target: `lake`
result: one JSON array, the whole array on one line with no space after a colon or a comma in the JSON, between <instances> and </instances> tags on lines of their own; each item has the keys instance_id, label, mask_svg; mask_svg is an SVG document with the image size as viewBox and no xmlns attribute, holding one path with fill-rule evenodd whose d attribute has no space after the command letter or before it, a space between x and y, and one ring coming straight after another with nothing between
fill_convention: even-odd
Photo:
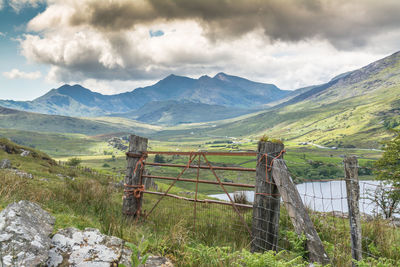
<instances>
[{"instance_id":1,"label":"lake","mask_svg":"<svg viewBox=\"0 0 400 267\"><path fill-rule=\"evenodd\" d=\"M345 181L339 180L338 181L316 182L308 182L296 185L304 204L313 210L323 212L339 211L344 212L348 212L346 189ZM379 212L378 207L367 197L372 197L374 192L379 185L380 181L360 181L360 212L371 215L373 215ZM224 194L208 195L221 200L229 201L228 195ZM254 202L254 191L242 191L246 194L248 201ZM233 192L229 195L233 196Z\"/></svg>"}]
</instances>

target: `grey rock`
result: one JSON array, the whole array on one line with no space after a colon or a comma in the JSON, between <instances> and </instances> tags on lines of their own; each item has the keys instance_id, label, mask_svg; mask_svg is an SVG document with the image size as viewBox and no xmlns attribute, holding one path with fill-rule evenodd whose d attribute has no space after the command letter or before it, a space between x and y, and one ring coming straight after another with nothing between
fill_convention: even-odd
<instances>
[{"instance_id":1,"label":"grey rock","mask_svg":"<svg viewBox=\"0 0 400 267\"><path fill-rule=\"evenodd\" d=\"M73 228L64 229L59 231L50 239L54 224L54 218L37 204L26 201L19 201L21 202L11 204L0 213L0 267L17 266L25 267L26 266L76 266L83 267L87 266L100 267L118 266L118 264L123 264L128 267L132 267L131 257L132 251L125 246L124 240L116 237L108 236L101 234L98 229L87 228L83 231ZM173 264L167 258L156 256L149 256L145 266L150 267L173 267Z\"/></svg>"},{"instance_id":2,"label":"grey rock","mask_svg":"<svg viewBox=\"0 0 400 267\"><path fill-rule=\"evenodd\" d=\"M115 237L103 235L97 229L87 228L82 231L75 228L68 228L59 231L52 237L52 246L49 252L49 258L46 264L51 267L60 266L77 266L82 267L86 266L107 267L120 263L131 266L129 259L132 252L124 247L124 242L122 239Z\"/></svg>"},{"instance_id":3,"label":"grey rock","mask_svg":"<svg viewBox=\"0 0 400 267\"><path fill-rule=\"evenodd\" d=\"M7 159L4 159L0 161L0 169L6 169L11 168L11 161Z\"/></svg>"},{"instance_id":4,"label":"grey rock","mask_svg":"<svg viewBox=\"0 0 400 267\"><path fill-rule=\"evenodd\" d=\"M14 170L11 170L14 174L22 178L31 179L32 179L34 178L33 174L22 171L17 169L12 169Z\"/></svg>"},{"instance_id":5,"label":"grey rock","mask_svg":"<svg viewBox=\"0 0 400 267\"><path fill-rule=\"evenodd\" d=\"M149 256L145 264L146 267L172 267L174 266L170 260L164 257L156 256Z\"/></svg>"},{"instance_id":6,"label":"grey rock","mask_svg":"<svg viewBox=\"0 0 400 267\"><path fill-rule=\"evenodd\" d=\"M25 157L29 155L30 153L30 151L22 149L22 154L21 152L20 156Z\"/></svg>"},{"instance_id":7,"label":"grey rock","mask_svg":"<svg viewBox=\"0 0 400 267\"><path fill-rule=\"evenodd\" d=\"M65 176L61 174L57 174L57 177L59 177L59 179L65 181L63 180L68 179L73 181L76 179L73 177L71 177L67 175Z\"/></svg>"},{"instance_id":8,"label":"grey rock","mask_svg":"<svg viewBox=\"0 0 400 267\"><path fill-rule=\"evenodd\" d=\"M20 202L11 204L0 213L0 266L37 266L44 265L48 257L48 253L51 243L50 234L52 233L55 220L49 213L45 211L38 205L34 203L26 201L18 201Z\"/></svg>"},{"instance_id":9,"label":"grey rock","mask_svg":"<svg viewBox=\"0 0 400 267\"><path fill-rule=\"evenodd\" d=\"M68 179L74 181L76 179L74 177L66 176L64 176Z\"/></svg>"},{"instance_id":10,"label":"grey rock","mask_svg":"<svg viewBox=\"0 0 400 267\"><path fill-rule=\"evenodd\" d=\"M123 145L123 140L122 138L114 137L108 140L108 144L114 148L115 148L122 151L126 151L128 148L128 146L124 144Z\"/></svg>"}]
</instances>

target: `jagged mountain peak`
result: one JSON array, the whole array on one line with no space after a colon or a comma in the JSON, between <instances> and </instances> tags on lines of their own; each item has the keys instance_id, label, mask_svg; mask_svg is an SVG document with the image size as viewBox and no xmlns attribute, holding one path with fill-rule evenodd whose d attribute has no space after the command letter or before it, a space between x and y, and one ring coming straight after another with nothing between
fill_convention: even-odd
<instances>
[{"instance_id":1,"label":"jagged mountain peak","mask_svg":"<svg viewBox=\"0 0 400 267\"><path fill-rule=\"evenodd\" d=\"M230 77L234 77L230 75L227 75L227 74L223 72L220 72L218 73L212 78L217 79L224 81L228 80Z\"/></svg>"},{"instance_id":2,"label":"jagged mountain peak","mask_svg":"<svg viewBox=\"0 0 400 267\"><path fill-rule=\"evenodd\" d=\"M274 85L254 82L235 76L230 76L221 72L214 77L204 75L197 79L172 74L150 86L137 88L129 92L113 95L104 95L90 90L78 84L72 85L66 84L56 89L50 91L41 97L29 102L28 107L25 102L17 103L8 102L4 103L5 106L18 109L61 115L101 116L116 113L123 113L138 109L152 101L162 101L175 100L180 101L187 100L194 103L201 103L209 105L215 105L248 109L254 109L272 101L285 97L289 92L281 90Z\"/></svg>"}]
</instances>

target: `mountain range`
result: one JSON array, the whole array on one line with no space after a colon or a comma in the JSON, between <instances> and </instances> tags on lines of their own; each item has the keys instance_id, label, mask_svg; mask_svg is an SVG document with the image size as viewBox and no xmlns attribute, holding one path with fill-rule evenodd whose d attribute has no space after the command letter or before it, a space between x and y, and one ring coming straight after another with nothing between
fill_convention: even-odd
<instances>
[{"instance_id":1,"label":"mountain range","mask_svg":"<svg viewBox=\"0 0 400 267\"><path fill-rule=\"evenodd\" d=\"M381 146L381 141L394 135L390 128L400 129L400 51L362 68L336 76L325 84L311 86L292 91L281 90L274 85L257 83L241 78L221 73L212 78L206 76L196 79L171 75L151 86L137 89L131 92L109 96L95 93L78 85L72 86L67 85L52 90L44 96L29 102L1 101L0 106L6 106L14 109L0 109L0 127L28 130L30 121L35 121L32 131L59 131L89 134L138 131L158 139L179 140L188 136L192 138L207 137L257 137L263 134L287 140L311 142L328 146L377 148ZM101 118L73 118L55 115L45 115L29 112L12 110L17 109L54 114L106 116ZM63 122L61 131L57 126L58 120Z\"/></svg>"},{"instance_id":2,"label":"mountain range","mask_svg":"<svg viewBox=\"0 0 400 267\"><path fill-rule=\"evenodd\" d=\"M383 140L393 137L393 132L390 128L400 129L400 51L362 68L337 76L325 84L310 87L303 92L263 112L241 119L220 124L216 127L203 127L195 130L190 128L190 133L201 136L245 136L257 137L264 133L287 140L303 141L322 144L327 146L377 148L381 146ZM179 133L187 136L188 131ZM163 134L168 137L168 132Z\"/></svg>"},{"instance_id":3,"label":"mountain range","mask_svg":"<svg viewBox=\"0 0 400 267\"><path fill-rule=\"evenodd\" d=\"M205 76L195 79L181 76L171 75L151 86L136 89L130 92L113 95L103 95L92 91L79 85L65 85L57 89L53 89L46 94L32 101L20 101L0 100L0 106L15 109L39 113L82 117L103 116L115 114L119 116L151 123L176 124L182 122L199 122L229 118L252 112L263 105L279 100L291 94L292 92L279 89L276 85L254 82L240 77L219 73L213 77Z\"/></svg>"}]
</instances>

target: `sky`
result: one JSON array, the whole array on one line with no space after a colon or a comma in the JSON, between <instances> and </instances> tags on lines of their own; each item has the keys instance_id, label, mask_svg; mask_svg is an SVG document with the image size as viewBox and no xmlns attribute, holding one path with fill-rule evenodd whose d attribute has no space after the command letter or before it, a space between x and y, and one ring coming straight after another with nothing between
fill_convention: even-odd
<instances>
[{"instance_id":1,"label":"sky","mask_svg":"<svg viewBox=\"0 0 400 267\"><path fill-rule=\"evenodd\" d=\"M189 0L0 0L0 99L31 100L44 94L51 89L66 84L80 84L94 91L106 94L114 94L132 90L138 87L152 84L172 74L197 78L203 75L212 76L220 72L239 76L256 81L276 84L280 89L290 90L326 82L338 74L356 69L400 50L400 1L394 0Z\"/></svg>"}]
</instances>

